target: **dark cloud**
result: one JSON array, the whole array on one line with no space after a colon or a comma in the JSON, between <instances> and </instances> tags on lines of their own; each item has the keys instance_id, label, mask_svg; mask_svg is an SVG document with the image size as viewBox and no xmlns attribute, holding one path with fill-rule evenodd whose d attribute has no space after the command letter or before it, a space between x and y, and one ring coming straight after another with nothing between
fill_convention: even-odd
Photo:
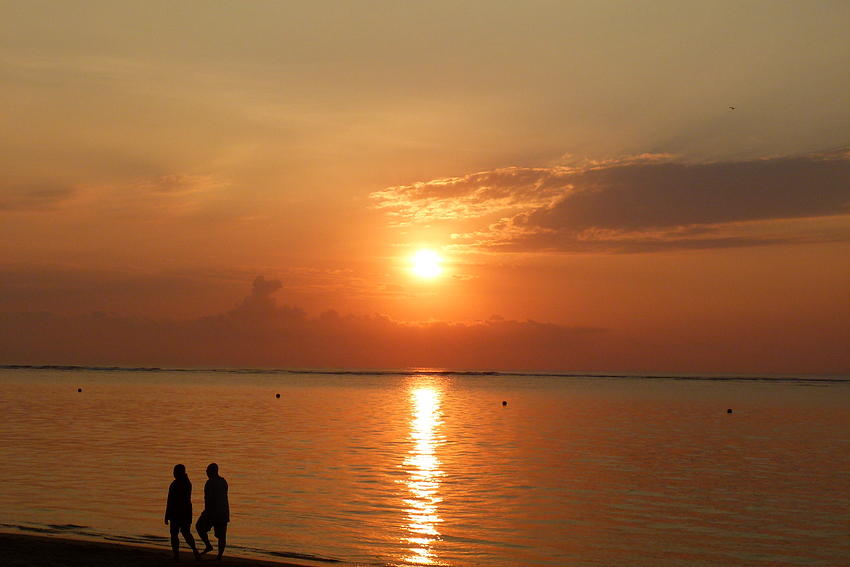
<instances>
[{"instance_id":1,"label":"dark cloud","mask_svg":"<svg viewBox=\"0 0 850 567\"><path fill-rule=\"evenodd\" d=\"M250 297L256 298L260 298L269 296L278 290L282 287L282 282L279 280L266 280L261 274L255 278L252 284L252 292Z\"/></svg>"},{"instance_id":2,"label":"dark cloud","mask_svg":"<svg viewBox=\"0 0 850 567\"><path fill-rule=\"evenodd\" d=\"M850 159L823 159L808 157L753 161L737 163L683 164L674 163L626 164L578 172L573 176L575 189L569 192L551 206L533 211L522 219L526 224L542 228L584 230L593 228L623 230L632 230L707 225L736 222L827 216L850 213Z\"/></svg>"},{"instance_id":3,"label":"dark cloud","mask_svg":"<svg viewBox=\"0 0 850 567\"><path fill-rule=\"evenodd\" d=\"M0 313L0 364L55 364L184 367L375 368L427 367L469 369L592 371L786 372L845 373L850 366L850 352L846 349L848 329L842 316L788 328L785 334L775 335L776 325L746 341L737 332L754 332L750 320L747 330L734 326L711 338L698 331L694 337L636 337L605 329L567 326L533 321L507 320L497 314L484 321L454 322L450 321L400 322L380 314L344 315L332 310L310 317L299 307L278 306L271 295L281 282L258 277L249 295L233 309L217 315L182 321L123 316L99 312L80 316L65 316L49 313ZM801 335L813 338L801 342Z\"/></svg>"},{"instance_id":4,"label":"dark cloud","mask_svg":"<svg viewBox=\"0 0 850 567\"><path fill-rule=\"evenodd\" d=\"M282 286L280 281L255 278L251 294L229 312L187 321L171 321L97 313L81 316L63 316L47 313L0 314L0 364L105 364L128 365L280 367L396 367L419 366L465 368L533 368L584 367L597 357L590 345L608 337L607 330L569 327L532 321L509 321L499 318L470 322L431 321L422 323L395 321L383 315L342 315L331 309L313 318L297 307L278 306L271 294Z\"/></svg>"},{"instance_id":5,"label":"dark cloud","mask_svg":"<svg viewBox=\"0 0 850 567\"><path fill-rule=\"evenodd\" d=\"M70 198L75 192L74 188L65 184L41 183L39 184L0 184L0 211L14 211L47 210Z\"/></svg>"},{"instance_id":6,"label":"dark cloud","mask_svg":"<svg viewBox=\"0 0 850 567\"><path fill-rule=\"evenodd\" d=\"M454 236L460 242L455 249L499 249L515 251L613 251L632 252L682 248L736 247L761 244L846 239L850 236L850 225L826 232L811 224L788 222L798 220L850 215L850 150L811 155L746 161L692 164L678 163L663 157L645 157L623 162L591 165L581 168L513 169L390 189L375 195L382 207L390 209L397 218L415 222L464 216L481 218L513 208L522 209L478 232Z\"/></svg>"}]
</instances>

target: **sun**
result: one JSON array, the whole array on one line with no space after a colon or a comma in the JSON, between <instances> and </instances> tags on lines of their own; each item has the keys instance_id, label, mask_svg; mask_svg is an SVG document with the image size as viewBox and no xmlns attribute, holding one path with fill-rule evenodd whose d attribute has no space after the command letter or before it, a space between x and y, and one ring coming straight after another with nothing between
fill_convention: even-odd
<instances>
[{"instance_id":1,"label":"sun","mask_svg":"<svg viewBox=\"0 0 850 567\"><path fill-rule=\"evenodd\" d=\"M441 273L442 269L440 265L442 258L434 252L429 250L419 250L412 258L413 267L412 270L415 274L421 277L431 278Z\"/></svg>"}]
</instances>

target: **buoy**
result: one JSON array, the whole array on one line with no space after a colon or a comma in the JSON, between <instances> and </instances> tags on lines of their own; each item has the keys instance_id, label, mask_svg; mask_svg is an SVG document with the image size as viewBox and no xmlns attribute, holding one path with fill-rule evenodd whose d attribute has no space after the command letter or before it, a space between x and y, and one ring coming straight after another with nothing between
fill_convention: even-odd
<instances>
[{"instance_id":1,"label":"buoy","mask_svg":"<svg viewBox=\"0 0 850 567\"><path fill-rule=\"evenodd\" d=\"M730 414L732 413L732 409L727 409L727 413Z\"/></svg>"},{"instance_id":2,"label":"buoy","mask_svg":"<svg viewBox=\"0 0 850 567\"><path fill-rule=\"evenodd\" d=\"M502 401L502 405L505 406L507 405L507 401Z\"/></svg>"},{"instance_id":3,"label":"buoy","mask_svg":"<svg viewBox=\"0 0 850 567\"><path fill-rule=\"evenodd\" d=\"M278 394L280 393L276 394L276 398L280 398L280 394Z\"/></svg>"}]
</instances>

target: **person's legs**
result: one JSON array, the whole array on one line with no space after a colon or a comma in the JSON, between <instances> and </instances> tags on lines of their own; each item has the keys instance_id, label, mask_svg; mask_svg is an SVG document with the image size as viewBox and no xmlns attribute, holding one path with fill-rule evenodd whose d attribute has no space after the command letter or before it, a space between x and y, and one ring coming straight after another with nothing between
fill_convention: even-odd
<instances>
[{"instance_id":1,"label":"person's legs","mask_svg":"<svg viewBox=\"0 0 850 567\"><path fill-rule=\"evenodd\" d=\"M209 540L208 533L212 526L207 522L203 512L198 519L195 526L197 532L200 538L205 543L205 549L199 553L202 555L205 554L214 549Z\"/></svg>"},{"instance_id":2,"label":"person's legs","mask_svg":"<svg viewBox=\"0 0 850 567\"><path fill-rule=\"evenodd\" d=\"M221 560L226 546L226 542L227 522L220 524L216 524L214 533L217 539L218 547L218 551L217 560Z\"/></svg>"},{"instance_id":3,"label":"person's legs","mask_svg":"<svg viewBox=\"0 0 850 567\"><path fill-rule=\"evenodd\" d=\"M192 551L196 559L200 559L200 554L196 546L194 538L191 533L191 525L192 524L188 523L181 527L181 532L187 544ZM176 534L174 537L176 538Z\"/></svg>"},{"instance_id":4,"label":"person's legs","mask_svg":"<svg viewBox=\"0 0 850 567\"><path fill-rule=\"evenodd\" d=\"M171 545L172 549L174 558L177 559L179 558L179 537L180 527L176 521L172 520L171 519L170 526Z\"/></svg>"}]
</instances>

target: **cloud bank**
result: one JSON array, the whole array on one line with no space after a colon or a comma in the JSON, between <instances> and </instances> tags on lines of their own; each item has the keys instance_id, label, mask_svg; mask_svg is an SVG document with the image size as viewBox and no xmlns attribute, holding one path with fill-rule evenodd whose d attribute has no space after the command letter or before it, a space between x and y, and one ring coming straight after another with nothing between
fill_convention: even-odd
<instances>
[{"instance_id":1,"label":"cloud bank","mask_svg":"<svg viewBox=\"0 0 850 567\"><path fill-rule=\"evenodd\" d=\"M493 370L720 372L753 372L846 374L850 366L850 352L846 350L847 332L843 320L827 327L816 321L812 327L792 327L776 335L776 324L761 332L751 323L742 327L725 328L713 338L698 329L691 338L674 329L669 336L628 336L616 330L561 325L530 320L514 321L495 315L486 320L406 322L379 315L343 315L331 309L312 317L299 307L279 306L272 295L281 288L281 281L258 277L254 280L251 293L232 309L215 315L180 321L94 313L77 317L45 313L0 313L0 364L276 368L437 368Z\"/></svg>"},{"instance_id":2,"label":"cloud bank","mask_svg":"<svg viewBox=\"0 0 850 567\"><path fill-rule=\"evenodd\" d=\"M64 316L46 313L0 314L0 336L7 337L0 346L0 364L97 364L183 366L369 368L433 367L468 368L523 368L540 369L584 367L596 356L589 347L610 333L601 329L568 327L532 321L510 321L497 317L484 321L462 322L435 321L423 322L399 322L382 315L342 315L332 309L311 318L299 307L278 306L272 294L282 287L281 281L256 277L250 294L233 309L220 314L187 321L166 321L98 313L82 316Z\"/></svg>"},{"instance_id":3,"label":"cloud bank","mask_svg":"<svg viewBox=\"0 0 850 567\"><path fill-rule=\"evenodd\" d=\"M458 241L455 250L530 252L643 252L673 249L708 248L850 239L850 151L845 150L802 156L743 161L690 164L677 162L666 156L645 156L621 162L596 164L583 167L511 168L391 188L372 194L376 207L387 211L395 225L478 218L491 224L475 232L452 235ZM833 219L829 222L811 222L817 219Z\"/></svg>"}]
</instances>

